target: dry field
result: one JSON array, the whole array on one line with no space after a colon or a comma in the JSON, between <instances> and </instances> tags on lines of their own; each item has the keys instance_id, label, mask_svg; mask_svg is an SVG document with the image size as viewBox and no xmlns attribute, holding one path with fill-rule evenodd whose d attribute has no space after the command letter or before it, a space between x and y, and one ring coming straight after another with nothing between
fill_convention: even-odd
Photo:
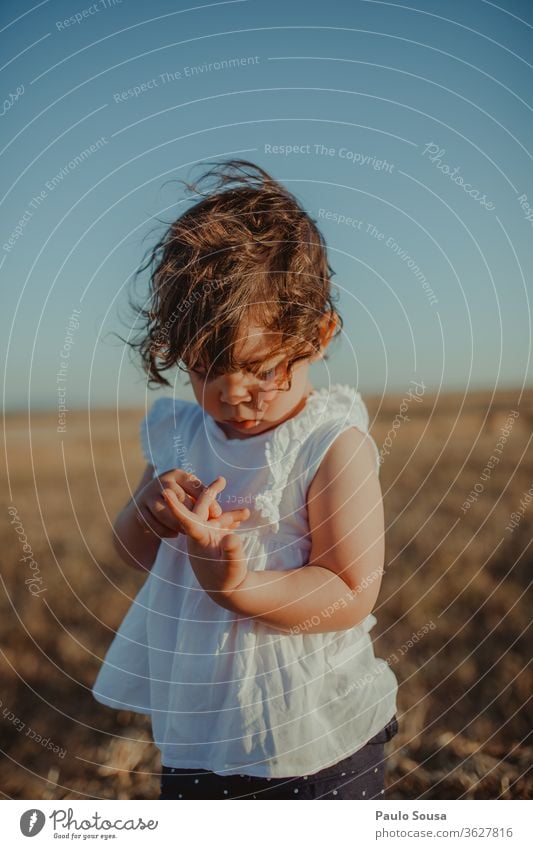
<instances>
[{"instance_id":1,"label":"dry field","mask_svg":"<svg viewBox=\"0 0 533 849\"><path fill-rule=\"evenodd\" d=\"M531 799L533 744L527 737L532 728L530 648L531 605L526 603L533 562L531 543L533 476L533 393L507 390L496 393L446 394L403 401L403 413L410 419L394 427L404 396L389 396L383 401L364 395L373 422L372 433L380 448L391 438L381 473L387 523L387 563L373 633L377 654L389 661L400 682L398 717L401 731L390 744L389 799ZM109 526L134 487L144 465L137 439L140 410L69 412L66 434L57 434L55 413L13 414L6 419L6 469L2 487L2 607L0 641L3 651L0 689L1 791L6 799L66 799L97 798L152 799L158 796L159 755L151 741L149 719L133 713L112 711L96 703L89 692L105 650L143 580L143 574L124 565L113 551ZM39 571L32 574L11 520L15 508ZM461 508L471 491L476 491L466 512ZM487 471L490 456L500 459Z\"/></svg>"}]
</instances>

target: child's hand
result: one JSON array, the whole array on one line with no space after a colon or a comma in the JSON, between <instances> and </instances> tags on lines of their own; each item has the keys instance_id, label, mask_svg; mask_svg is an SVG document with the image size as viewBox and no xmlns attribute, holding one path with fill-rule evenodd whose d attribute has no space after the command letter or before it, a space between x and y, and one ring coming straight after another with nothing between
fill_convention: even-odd
<instances>
[{"instance_id":1,"label":"child's hand","mask_svg":"<svg viewBox=\"0 0 533 849\"><path fill-rule=\"evenodd\" d=\"M228 598L233 591L247 576L247 564L239 536L231 532L250 516L248 508L224 512L217 518L210 518L209 511L214 498L226 485L225 479L220 475L198 498L192 510L179 501L172 490L165 490L164 497L188 537L187 542L190 562L197 578L202 587L217 603L221 603L224 597Z\"/></svg>"},{"instance_id":2,"label":"child's hand","mask_svg":"<svg viewBox=\"0 0 533 849\"><path fill-rule=\"evenodd\" d=\"M197 500L207 487L195 476L181 469L172 469L152 479L141 491L136 499L137 513L146 533L152 532L161 538L174 537L181 533L186 533L179 519L169 506L163 496L166 491L172 492L178 501L192 509ZM209 509L209 518L216 518L222 516L222 509L216 500L210 500Z\"/></svg>"}]
</instances>

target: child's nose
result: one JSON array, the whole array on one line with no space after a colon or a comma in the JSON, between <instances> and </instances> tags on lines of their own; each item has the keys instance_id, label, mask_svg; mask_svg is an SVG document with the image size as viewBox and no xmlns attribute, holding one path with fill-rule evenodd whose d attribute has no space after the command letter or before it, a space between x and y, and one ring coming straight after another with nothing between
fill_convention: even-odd
<instances>
[{"instance_id":1,"label":"child's nose","mask_svg":"<svg viewBox=\"0 0 533 849\"><path fill-rule=\"evenodd\" d=\"M220 398L221 402L234 406L240 403L246 403L251 400L251 396L246 384L245 378L243 376L242 372L234 372L222 376L222 385Z\"/></svg>"}]
</instances>

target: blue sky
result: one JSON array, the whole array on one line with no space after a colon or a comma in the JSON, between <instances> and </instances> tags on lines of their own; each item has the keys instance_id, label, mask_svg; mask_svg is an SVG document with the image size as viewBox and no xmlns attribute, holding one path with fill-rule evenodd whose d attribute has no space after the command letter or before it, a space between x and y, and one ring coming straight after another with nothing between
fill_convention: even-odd
<instances>
[{"instance_id":1,"label":"blue sky","mask_svg":"<svg viewBox=\"0 0 533 849\"><path fill-rule=\"evenodd\" d=\"M344 320L344 338L332 346L326 364L313 366L316 386L338 381L354 384L364 393L404 392L415 379L434 391L531 385L530 349L533 242L532 110L533 8L528 2L420 2L412 6L391 2L262 2L251 0L205 4L100 0L95 4L81 2L3 2L0 12L0 37L3 42L1 312L4 363L3 399L6 409L56 408L59 393L69 408L144 404L152 392L115 333L127 336L127 295L131 277L157 234L189 204L176 180L200 175L202 162L236 155L257 162L294 192L323 230ZM175 372L172 393L192 397L182 374Z\"/></svg>"}]
</instances>

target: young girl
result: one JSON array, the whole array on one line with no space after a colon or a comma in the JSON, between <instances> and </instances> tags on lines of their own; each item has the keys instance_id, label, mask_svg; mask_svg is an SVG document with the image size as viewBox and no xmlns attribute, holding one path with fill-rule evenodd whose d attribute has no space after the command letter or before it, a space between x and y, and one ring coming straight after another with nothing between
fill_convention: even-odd
<instances>
[{"instance_id":1,"label":"young girl","mask_svg":"<svg viewBox=\"0 0 533 849\"><path fill-rule=\"evenodd\" d=\"M110 646L92 691L96 699L107 706L149 714L162 763L161 799L382 799L384 794L384 745L396 732L396 678L386 662L375 657L369 632L377 621L372 614L383 574L384 536L378 448L368 432L368 413L359 393L345 384L313 389L308 366L320 357L343 324L332 300L330 268L322 235L295 198L261 168L240 159L218 164L201 179L215 176L216 186L202 195L199 181L192 187L202 197L172 225L152 251L151 292L141 339L136 344L151 382L170 385L161 372L175 365L188 372L197 403L166 397L157 398L141 424L141 441L147 465L135 493L114 522L115 545L126 563L148 570L148 576Z\"/></svg>"}]
</instances>

